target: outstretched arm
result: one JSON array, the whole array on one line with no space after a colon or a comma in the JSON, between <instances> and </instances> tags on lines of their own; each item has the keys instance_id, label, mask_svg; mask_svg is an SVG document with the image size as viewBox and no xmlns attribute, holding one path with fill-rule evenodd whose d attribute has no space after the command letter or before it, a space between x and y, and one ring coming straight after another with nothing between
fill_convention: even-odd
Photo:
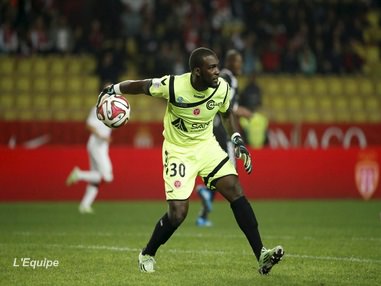
<instances>
[{"instance_id":1,"label":"outstretched arm","mask_svg":"<svg viewBox=\"0 0 381 286\"><path fill-rule=\"evenodd\" d=\"M151 79L145 79L143 80L129 80L123 81L119 83L110 85L103 89L103 91L99 94L97 103L97 107L102 102L104 98L112 95L119 94L117 95L128 94L144 94L149 95L149 88L151 84Z\"/></svg>"},{"instance_id":2,"label":"outstretched arm","mask_svg":"<svg viewBox=\"0 0 381 286\"><path fill-rule=\"evenodd\" d=\"M116 94L144 94L149 95L149 88L151 83L151 79L146 79L144 80L129 80L123 81L117 84L113 85Z\"/></svg>"}]
</instances>

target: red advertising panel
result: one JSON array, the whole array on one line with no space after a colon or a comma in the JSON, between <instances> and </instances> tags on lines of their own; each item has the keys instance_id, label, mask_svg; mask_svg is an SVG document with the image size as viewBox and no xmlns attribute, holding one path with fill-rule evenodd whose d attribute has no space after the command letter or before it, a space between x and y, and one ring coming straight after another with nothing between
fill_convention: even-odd
<instances>
[{"instance_id":1,"label":"red advertising panel","mask_svg":"<svg viewBox=\"0 0 381 286\"><path fill-rule=\"evenodd\" d=\"M381 146L381 124L310 124L304 123L302 124L271 124L269 130L269 144L271 148L281 148L285 149L295 147L310 148L315 149L319 148L326 149L332 147L340 147L345 148L356 147L365 148L371 146Z\"/></svg>"},{"instance_id":2,"label":"red advertising panel","mask_svg":"<svg viewBox=\"0 0 381 286\"><path fill-rule=\"evenodd\" d=\"M381 158L381 148L368 148L364 149L354 148L345 149L341 148L331 148L326 150L320 149L275 149L251 150L253 158L253 174L247 175L244 171L241 161L237 161L241 182L247 196L252 199L334 199L338 198L367 199L381 198L380 174ZM61 200L78 200L82 197L85 187L84 182L70 187L66 187L65 182L67 176L72 169L76 165L83 169L88 168L88 157L84 147L45 147L31 150L20 148L12 149L0 148L0 201ZM163 187L161 153L161 148L141 149L118 147L111 147L110 154L114 167L114 182L102 186L99 196L100 200L128 200L165 199Z\"/></svg>"}]
</instances>

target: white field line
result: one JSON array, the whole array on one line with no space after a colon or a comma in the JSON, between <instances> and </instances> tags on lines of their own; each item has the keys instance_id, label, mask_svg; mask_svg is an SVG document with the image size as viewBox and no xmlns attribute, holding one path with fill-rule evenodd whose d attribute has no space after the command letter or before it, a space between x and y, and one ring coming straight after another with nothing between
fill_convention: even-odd
<instances>
[{"instance_id":1,"label":"white field line","mask_svg":"<svg viewBox=\"0 0 381 286\"><path fill-rule=\"evenodd\" d=\"M231 239L244 238L244 234L224 234L220 235L200 233L185 234L181 233L174 234L179 237L200 238L222 238ZM110 236L124 236L128 237L132 236L145 237L148 239L151 233L141 232L127 233L120 233L94 232L86 232L82 233L78 232L74 235L99 236ZM72 236L74 233L58 232L13 232L12 235L29 236ZM266 235L261 236L265 239L278 240L319 240L321 239L312 236L308 236L298 237L286 235L280 236ZM350 239L354 241L366 241L381 242L381 237L345 237L346 240Z\"/></svg>"},{"instance_id":2,"label":"white field line","mask_svg":"<svg viewBox=\"0 0 381 286\"><path fill-rule=\"evenodd\" d=\"M55 248L66 249L73 249L96 250L100 250L120 252L138 252L142 249L139 248L121 247L116 246L98 245L86 245L80 244L76 245L56 244L43 244L45 245L29 243L24 243L24 245L35 245L39 247ZM288 254L286 251L285 258L289 257L293 258L315 260L336 261L356 263L377 264L381 264L381 260L375 259L366 259L354 257L346 257L324 256L301 255L297 254ZM172 249L166 249L162 252L177 253L204 255L228 255L234 253L236 254L237 252L218 250L194 250ZM246 251L241 253L244 255L252 255L251 252L246 252ZM0 243L0 245L6 245L8 244ZM20 245L20 243L17 244Z\"/></svg>"},{"instance_id":3,"label":"white field line","mask_svg":"<svg viewBox=\"0 0 381 286\"><path fill-rule=\"evenodd\" d=\"M290 254L286 254L286 256L303 259L323 260L334 261L352 262L365 263L369 264L376 263L381 263L381 260L373 259L365 259L353 257L341 257L321 256L316 256L304 255Z\"/></svg>"}]
</instances>

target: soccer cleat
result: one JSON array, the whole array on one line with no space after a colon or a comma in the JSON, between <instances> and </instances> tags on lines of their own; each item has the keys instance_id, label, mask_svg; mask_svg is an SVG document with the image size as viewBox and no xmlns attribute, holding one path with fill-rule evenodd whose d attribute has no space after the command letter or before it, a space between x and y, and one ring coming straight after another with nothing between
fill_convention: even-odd
<instances>
[{"instance_id":1,"label":"soccer cleat","mask_svg":"<svg viewBox=\"0 0 381 286\"><path fill-rule=\"evenodd\" d=\"M205 187L202 186L197 188L197 191L199 195L202 200L203 204L205 207L207 212L210 212L212 209L212 191L208 189Z\"/></svg>"},{"instance_id":2,"label":"soccer cleat","mask_svg":"<svg viewBox=\"0 0 381 286\"><path fill-rule=\"evenodd\" d=\"M146 272L150 273L155 272L155 266L156 262L153 256L147 255L143 255L141 251L138 258L139 268L141 272Z\"/></svg>"},{"instance_id":3,"label":"soccer cleat","mask_svg":"<svg viewBox=\"0 0 381 286\"><path fill-rule=\"evenodd\" d=\"M86 207L81 205L79 207L79 212L82 214L94 214L94 210L90 207Z\"/></svg>"},{"instance_id":4,"label":"soccer cleat","mask_svg":"<svg viewBox=\"0 0 381 286\"><path fill-rule=\"evenodd\" d=\"M276 246L275 248L267 250L267 249L263 247L261 251L261 254L259 260L259 268L258 270L260 274L265 275L269 274L269 273L273 266L279 262L282 258L284 255L284 251L282 247L283 246Z\"/></svg>"},{"instance_id":5,"label":"soccer cleat","mask_svg":"<svg viewBox=\"0 0 381 286\"><path fill-rule=\"evenodd\" d=\"M69 186L73 184L78 182L79 178L78 177L78 173L79 169L78 167L74 167L70 174L69 175L66 180L66 185Z\"/></svg>"},{"instance_id":6,"label":"soccer cleat","mask_svg":"<svg viewBox=\"0 0 381 286\"><path fill-rule=\"evenodd\" d=\"M196 221L196 225L202 227L210 227L212 226L212 222L207 219L200 217L198 217Z\"/></svg>"}]
</instances>

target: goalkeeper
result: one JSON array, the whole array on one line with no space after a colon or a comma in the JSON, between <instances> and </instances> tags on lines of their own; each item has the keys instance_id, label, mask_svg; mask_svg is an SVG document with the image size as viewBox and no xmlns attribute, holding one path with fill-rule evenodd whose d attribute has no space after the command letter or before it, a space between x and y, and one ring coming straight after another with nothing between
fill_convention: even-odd
<instances>
[{"instance_id":1,"label":"goalkeeper","mask_svg":"<svg viewBox=\"0 0 381 286\"><path fill-rule=\"evenodd\" d=\"M250 204L244 194L238 179L238 175L226 152L220 146L213 134L213 119L219 113L223 119L224 125L234 145L237 157L243 159L246 172L250 174L252 170L251 157L240 135L237 131L237 126L230 108L230 89L228 83L219 76L218 59L216 54L212 50L205 48L197 48L190 54L189 65L191 72L180 75L141 80L127 80L110 86L103 90L98 98L98 105L107 97L116 94L145 94L149 96L167 99L167 106L164 118L164 139L162 150L163 174L168 211L159 219L147 244L140 253L138 258L140 271L145 272L155 272L155 256L158 249L161 245L165 244L187 216L189 205L189 198L193 190L196 177L201 176L205 185L212 190L218 191L229 202L237 223L245 235L259 264L259 273L268 274L271 269L282 257L284 253L282 246L277 246L272 249L266 249L263 245L258 228L258 222Z\"/></svg>"}]
</instances>

